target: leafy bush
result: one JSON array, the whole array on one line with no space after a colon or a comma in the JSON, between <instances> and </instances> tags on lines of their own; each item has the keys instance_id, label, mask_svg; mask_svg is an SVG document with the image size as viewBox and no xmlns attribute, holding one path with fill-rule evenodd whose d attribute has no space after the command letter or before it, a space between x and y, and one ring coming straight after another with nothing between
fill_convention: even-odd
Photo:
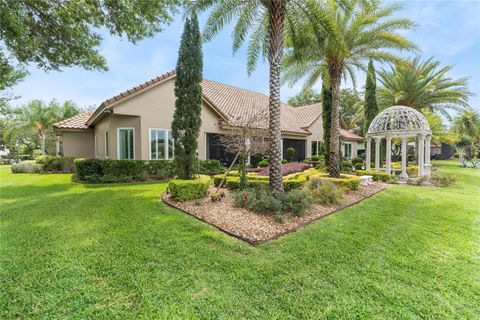
<instances>
[{"instance_id":1,"label":"leafy bush","mask_svg":"<svg viewBox=\"0 0 480 320\"><path fill-rule=\"evenodd\" d=\"M269 161L266 159L262 159L258 164L258 166L264 168L264 167L268 167L269 165Z\"/></svg>"},{"instance_id":2,"label":"leafy bush","mask_svg":"<svg viewBox=\"0 0 480 320\"><path fill-rule=\"evenodd\" d=\"M44 172L44 165L42 164L36 164L35 161L34 161L29 160L18 163L12 165L11 168L12 173L40 173Z\"/></svg>"},{"instance_id":3,"label":"leafy bush","mask_svg":"<svg viewBox=\"0 0 480 320\"><path fill-rule=\"evenodd\" d=\"M89 159L75 159L76 174L76 178L82 181L93 182L120 182L136 180L159 179L172 178L175 173L175 166L172 160L154 160L150 161L136 160L111 160Z\"/></svg>"},{"instance_id":4,"label":"leafy bush","mask_svg":"<svg viewBox=\"0 0 480 320\"><path fill-rule=\"evenodd\" d=\"M207 160L199 160L199 165L198 163L199 168L199 172L203 174L214 175L212 174L217 174L221 173L225 171L225 169L221 164L219 160L216 160L211 159Z\"/></svg>"},{"instance_id":5,"label":"leafy bush","mask_svg":"<svg viewBox=\"0 0 480 320\"><path fill-rule=\"evenodd\" d=\"M74 163L74 157L59 157L44 155L35 157L35 163L44 165L44 171L49 172L56 172L73 173L75 168Z\"/></svg>"},{"instance_id":6,"label":"leafy bush","mask_svg":"<svg viewBox=\"0 0 480 320\"><path fill-rule=\"evenodd\" d=\"M199 175L196 179L190 180L174 179L170 181L168 185L168 189L170 193L172 198L178 201L183 201L195 199L200 198L205 196L211 183L210 177L205 175Z\"/></svg>"},{"instance_id":7,"label":"leafy bush","mask_svg":"<svg viewBox=\"0 0 480 320\"><path fill-rule=\"evenodd\" d=\"M292 147L288 148L287 147L286 154L286 160L289 162L291 162L295 161L295 149Z\"/></svg>"},{"instance_id":8,"label":"leafy bush","mask_svg":"<svg viewBox=\"0 0 480 320\"><path fill-rule=\"evenodd\" d=\"M362 158L360 157L356 157L352 158L351 162L354 167L357 163L359 163L363 165L363 161L364 162Z\"/></svg>"},{"instance_id":9,"label":"leafy bush","mask_svg":"<svg viewBox=\"0 0 480 320\"><path fill-rule=\"evenodd\" d=\"M454 184L456 181L456 177L454 176L441 176L435 175L431 177L431 179L432 183L437 186L442 187L448 186Z\"/></svg>"},{"instance_id":10,"label":"leafy bush","mask_svg":"<svg viewBox=\"0 0 480 320\"><path fill-rule=\"evenodd\" d=\"M307 193L300 191L294 191L281 195L275 193L265 188L255 188L251 189L247 189L243 191L234 192L233 197L235 205L239 207L244 207L257 212L270 215L277 217L280 213L288 213L294 216L299 216L303 214L310 204L310 198ZM278 221L283 220L275 218Z\"/></svg>"},{"instance_id":11,"label":"leafy bush","mask_svg":"<svg viewBox=\"0 0 480 320\"><path fill-rule=\"evenodd\" d=\"M341 173L340 178L334 178L327 176L320 176L320 179L328 181L338 186L346 188L352 190L356 190L359 188L361 179L360 177L353 175L342 174Z\"/></svg>"},{"instance_id":12,"label":"leafy bush","mask_svg":"<svg viewBox=\"0 0 480 320\"><path fill-rule=\"evenodd\" d=\"M349 161L342 161L341 164L341 171L344 172L348 172L348 173L352 172L352 163Z\"/></svg>"},{"instance_id":13,"label":"leafy bush","mask_svg":"<svg viewBox=\"0 0 480 320\"><path fill-rule=\"evenodd\" d=\"M359 162L355 163L354 167L356 171L359 170L363 170L363 162L361 163L357 163Z\"/></svg>"},{"instance_id":14,"label":"leafy bush","mask_svg":"<svg viewBox=\"0 0 480 320\"><path fill-rule=\"evenodd\" d=\"M372 176L373 181L389 182L392 178L392 175L387 173L381 172L370 171L364 170L356 170L356 172L355 173L360 176L361 175L368 175Z\"/></svg>"},{"instance_id":15,"label":"leafy bush","mask_svg":"<svg viewBox=\"0 0 480 320\"><path fill-rule=\"evenodd\" d=\"M306 186L306 189L315 203L325 204L329 205L339 203L342 198L342 190L336 186L336 185L329 181L321 178L317 176L313 176L308 182Z\"/></svg>"},{"instance_id":16,"label":"leafy bush","mask_svg":"<svg viewBox=\"0 0 480 320\"><path fill-rule=\"evenodd\" d=\"M288 160L284 159L280 162L283 164L287 164L288 162Z\"/></svg>"},{"instance_id":17,"label":"leafy bush","mask_svg":"<svg viewBox=\"0 0 480 320\"><path fill-rule=\"evenodd\" d=\"M320 160L320 156L315 155L311 157L311 160L314 161L319 161Z\"/></svg>"}]
</instances>

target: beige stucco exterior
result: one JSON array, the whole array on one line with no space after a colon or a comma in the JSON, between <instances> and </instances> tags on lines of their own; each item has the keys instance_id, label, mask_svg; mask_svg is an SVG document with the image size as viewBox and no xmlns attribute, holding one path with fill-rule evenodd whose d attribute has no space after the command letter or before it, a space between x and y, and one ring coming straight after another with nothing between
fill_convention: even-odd
<instances>
[{"instance_id":1,"label":"beige stucco exterior","mask_svg":"<svg viewBox=\"0 0 480 320\"><path fill-rule=\"evenodd\" d=\"M108 132L108 159L118 159L118 128L134 128L134 151L135 159L150 160L150 129L159 129L170 130L175 108L174 78L170 78L153 86L147 90L132 95L115 103L94 119L91 125L92 129L88 129L86 133L76 132L71 132L67 129L57 130L57 134L63 135L63 153L68 156L83 157L97 157L101 159L106 159L106 132ZM220 134L226 132L220 126L221 115L204 100L201 111L201 125L198 144L198 155L200 159L206 159L207 133L215 133ZM321 115L307 128L310 134L282 134L282 139L297 139L306 141L306 157L310 157L312 153L311 141L323 141L323 126ZM352 153L358 149L355 141L352 145Z\"/></svg>"},{"instance_id":2,"label":"beige stucco exterior","mask_svg":"<svg viewBox=\"0 0 480 320\"><path fill-rule=\"evenodd\" d=\"M87 158L94 158L94 130L84 130L82 131L71 131L63 132L63 135L61 137L64 156L65 155L78 158L82 157Z\"/></svg>"}]
</instances>

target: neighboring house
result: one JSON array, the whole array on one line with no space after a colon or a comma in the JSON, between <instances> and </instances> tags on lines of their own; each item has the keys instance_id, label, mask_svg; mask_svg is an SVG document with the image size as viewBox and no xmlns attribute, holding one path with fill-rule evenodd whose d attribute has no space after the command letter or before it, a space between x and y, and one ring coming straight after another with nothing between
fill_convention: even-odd
<instances>
[{"instance_id":1,"label":"neighboring house","mask_svg":"<svg viewBox=\"0 0 480 320\"><path fill-rule=\"evenodd\" d=\"M93 112L86 112L52 125L58 140L56 153L68 156L107 159L173 159L173 140L170 128L175 108L174 84L175 72L171 71L105 101ZM198 154L200 159L218 159L225 163L229 161L229 156L219 141L220 135L224 134L230 125L234 125L236 119L249 116L260 110L268 110L269 99L267 95L204 79L202 85L203 99L201 117L202 124L200 130ZM296 108L282 103L281 116L282 141L284 157L287 148L292 147L296 149L296 159L301 160L319 153L323 139L323 130L320 103ZM342 129L343 150L351 157L356 156L359 145L363 145L362 138ZM264 127L267 128L268 121L264 121Z\"/></svg>"}]
</instances>

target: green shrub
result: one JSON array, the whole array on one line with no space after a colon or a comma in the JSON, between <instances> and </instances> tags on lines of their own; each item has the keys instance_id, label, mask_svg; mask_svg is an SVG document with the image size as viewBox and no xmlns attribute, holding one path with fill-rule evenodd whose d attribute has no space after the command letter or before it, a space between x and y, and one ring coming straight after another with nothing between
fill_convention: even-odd
<instances>
[{"instance_id":1,"label":"green shrub","mask_svg":"<svg viewBox=\"0 0 480 320\"><path fill-rule=\"evenodd\" d=\"M266 159L264 159L262 160L258 163L259 168L260 167L268 167L269 165L269 161Z\"/></svg>"},{"instance_id":2,"label":"green shrub","mask_svg":"<svg viewBox=\"0 0 480 320\"><path fill-rule=\"evenodd\" d=\"M363 165L363 161L364 162L362 158L360 157L356 157L352 158L351 162L354 167L357 163L359 163Z\"/></svg>"},{"instance_id":3,"label":"green shrub","mask_svg":"<svg viewBox=\"0 0 480 320\"><path fill-rule=\"evenodd\" d=\"M320 156L315 155L311 157L311 160L314 161L319 161L320 160Z\"/></svg>"},{"instance_id":4,"label":"green shrub","mask_svg":"<svg viewBox=\"0 0 480 320\"><path fill-rule=\"evenodd\" d=\"M219 160L209 159L207 160L199 160L198 162L199 172L203 174L214 175L212 174L217 174L221 173L225 171L225 169L221 164Z\"/></svg>"},{"instance_id":5,"label":"green shrub","mask_svg":"<svg viewBox=\"0 0 480 320\"><path fill-rule=\"evenodd\" d=\"M12 173L40 173L44 172L44 165L42 164L36 164L35 161L29 160L21 162L12 165L11 168Z\"/></svg>"},{"instance_id":6,"label":"green shrub","mask_svg":"<svg viewBox=\"0 0 480 320\"><path fill-rule=\"evenodd\" d=\"M172 178L175 173L175 165L173 161L169 160L153 160L149 161L137 160L116 160L84 159L75 159L76 177L78 180L90 182L120 182L137 180L160 179Z\"/></svg>"},{"instance_id":7,"label":"green shrub","mask_svg":"<svg viewBox=\"0 0 480 320\"><path fill-rule=\"evenodd\" d=\"M315 203L324 204L330 205L339 203L342 198L342 190L330 181L315 176L310 179L306 185L306 189L311 197Z\"/></svg>"},{"instance_id":8,"label":"green shrub","mask_svg":"<svg viewBox=\"0 0 480 320\"><path fill-rule=\"evenodd\" d=\"M59 172L70 173L74 172L74 157L59 157L44 155L35 157L35 163L44 165L44 171L49 172Z\"/></svg>"},{"instance_id":9,"label":"green shrub","mask_svg":"<svg viewBox=\"0 0 480 320\"><path fill-rule=\"evenodd\" d=\"M168 185L168 189L170 193L172 198L178 201L185 201L200 198L205 196L211 183L210 177L205 175L199 175L196 179L190 180L174 179L170 181Z\"/></svg>"},{"instance_id":10,"label":"green shrub","mask_svg":"<svg viewBox=\"0 0 480 320\"><path fill-rule=\"evenodd\" d=\"M171 160L153 160L146 162L145 167L146 175L151 178L158 179L165 179L170 178L175 176L175 163Z\"/></svg>"},{"instance_id":11,"label":"green shrub","mask_svg":"<svg viewBox=\"0 0 480 320\"><path fill-rule=\"evenodd\" d=\"M442 187L448 186L454 184L456 181L456 177L454 176L441 176L435 175L431 177L431 179L432 183L437 186Z\"/></svg>"},{"instance_id":12,"label":"green shrub","mask_svg":"<svg viewBox=\"0 0 480 320\"><path fill-rule=\"evenodd\" d=\"M284 159L282 159L281 163L283 164L287 164L288 162L288 160ZM267 166L268 166L268 165L267 164Z\"/></svg>"},{"instance_id":13,"label":"green shrub","mask_svg":"<svg viewBox=\"0 0 480 320\"><path fill-rule=\"evenodd\" d=\"M302 216L311 204L311 199L309 195L305 191L299 190L293 190L284 194L281 198L282 206L282 211L290 213L293 216Z\"/></svg>"},{"instance_id":14,"label":"green shrub","mask_svg":"<svg viewBox=\"0 0 480 320\"><path fill-rule=\"evenodd\" d=\"M257 212L270 215L276 217L276 221L282 221L283 219L278 218L281 212L288 213L294 216L299 216L303 214L310 204L310 198L307 193L300 191L296 191L288 192L283 195L278 195L266 188L250 188L245 190L234 192L233 197L235 205L239 207L244 207Z\"/></svg>"},{"instance_id":15,"label":"green shrub","mask_svg":"<svg viewBox=\"0 0 480 320\"><path fill-rule=\"evenodd\" d=\"M342 161L341 164L341 171L344 172L348 172L348 173L352 172L352 163L349 161Z\"/></svg>"},{"instance_id":16,"label":"green shrub","mask_svg":"<svg viewBox=\"0 0 480 320\"><path fill-rule=\"evenodd\" d=\"M311 176L309 180L313 179L317 177L322 180L328 181L338 186L346 188L352 190L356 190L359 188L360 182L361 181L360 177L353 175L342 174L341 173L340 178L334 178L330 177L326 174L318 174L320 175L315 175Z\"/></svg>"},{"instance_id":17,"label":"green shrub","mask_svg":"<svg viewBox=\"0 0 480 320\"><path fill-rule=\"evenodd\" d=\"M379 172L363 170L356 170L356 172L355 173L360 176L363 175L368 175L372 176L373 181L389 182L392 178L392 175L384 172Z\"/></svg>"},{"instance_id":18,"label":"green shrub","mask_svg":"<svg viewBox=\"0 0 480 320\"><path fill-rule=\"evenodd\" d=\"M358 162L354 164L354 167L356 171L359 170L363 170L363 161L362 163L358 163Z\"/></svg>"},{"instance_id":19,"label":"green shrub","mask_svg":"<svg viewBox=\"0 0 480 320\"><path fill-rule=\"evenodd\" d=\"M286 159L288 162L292 162L295 161L295 149L293 147L289 147L288 149L287 147L286 154Z\"/></svg>"}]
</instances>

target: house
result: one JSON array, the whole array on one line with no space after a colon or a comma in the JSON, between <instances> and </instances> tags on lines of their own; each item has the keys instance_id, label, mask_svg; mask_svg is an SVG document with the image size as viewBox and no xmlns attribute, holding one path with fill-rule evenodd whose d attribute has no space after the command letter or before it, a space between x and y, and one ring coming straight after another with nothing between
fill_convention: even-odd
<instances>
[{"instance_id":1,"label":"house","mask_svg":"<svg viewBox=\"0 0 480 320\"><path fill-rule=\"evenodd\" d=\"M57 153L67 156L107 159L173 159L173 141L170 129L175 107L174 83L175 72L171 71L104 101L94 112L86 112L52 125L57 138ZM263 94L208 80L203 80L202 85L203 99L201 117L202 122L199 139L198 158L203 159L217 159L228 163L229 156L219 141L219 137L226 132L228 125L234 125L236 119L242 118L259 110L268 110L268 96ZM302 160L313 155L319 155L323 136L321 104L296 107L281 103L281 122L283 155L289 147L295 148L297 160ZM342 129L341 133L344 153L347 158L357 155L357 150L363 146L363 138ZM267 120L264 125L267 129Z\"/></svg>"}]
</instances>

